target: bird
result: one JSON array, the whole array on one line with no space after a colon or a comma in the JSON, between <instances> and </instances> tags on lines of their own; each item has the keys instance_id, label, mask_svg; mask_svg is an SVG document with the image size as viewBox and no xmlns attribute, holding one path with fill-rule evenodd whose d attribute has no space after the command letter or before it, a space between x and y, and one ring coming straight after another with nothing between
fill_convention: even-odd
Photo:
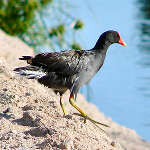
<instances>
[{"instance_id":1,"label":"bird","mask_svg":"<svg viewBox=\"0 0 150 150\"><path fill-rule=\"evenodd\" d=\"M120 35L117 31L111 30L109 30L100 35L100 36L95 45L92 49L86 50L67 50L59 52L49 52L41 53L34 56L36 57L28 56L23 56L18 59L22 60L26 60L29 65L27 66L16 68L13 70L18 74L24 76L25 76L29 79L37 79L39 83L40 83L49 88L53 89L53 90L57 95L59 92L60 98L60 104L62 108L64 115L68 115L67 114L63 100L63 94L68 90L70 90L69 102L74 108L78 110L79 113L73 113L80 116L84 118L84 121L88 120L95 124L96 125L101 125L107 127L109 127L109 125L102 123L99 122L93 119L82 109L76 104L76 100L77 94L79 90L83 85L88 84L95 74L99 71L103 64L105 59L107 50L111 44L117 43L127 47L126 43L123 41Z\"/></svg>"}]
</instances>

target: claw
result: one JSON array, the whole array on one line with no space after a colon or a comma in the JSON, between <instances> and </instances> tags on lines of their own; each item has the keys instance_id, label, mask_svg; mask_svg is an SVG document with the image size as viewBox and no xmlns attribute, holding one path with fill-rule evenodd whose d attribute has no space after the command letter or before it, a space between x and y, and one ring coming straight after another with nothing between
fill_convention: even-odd
<instances>
[{"instance_id":1,"label":"claw","mask_svg":"<svg viewBox=\"0 0 150 150\"><path fill-rule=\"evenodd\" d=\"M101 127L97 125L97 124L107 127L111 127L109 125L105 124L99 122L94 120L88 116L84 116L84 115L77 113L72 114L75 115L76 115L84 118L84 122L85 124L87 119L88 120L101 130L105 133L108 134L107 131L106 131Z\"/></svg>"},{"instance_id":2,"label":"claw","mask_svg":"<svg viewBox=\"0 0 150 150\"><path fill-rule=\"evenodd\" d=\"M69 101L72 106L80 112L81 113L74 113L74 115L76 115L80 116L84 118L84 122L85 124L87 119L88 120L94 124L94 125L107 134L108 134L104 129L97 125L97 124L107 127L111 127L107 125L94 120L92 118L87 115L88 114L84 112L81 108L77 106L74 100L74 96L75 95L71 94L70 95Z\"/></svg>"}]
</instances>

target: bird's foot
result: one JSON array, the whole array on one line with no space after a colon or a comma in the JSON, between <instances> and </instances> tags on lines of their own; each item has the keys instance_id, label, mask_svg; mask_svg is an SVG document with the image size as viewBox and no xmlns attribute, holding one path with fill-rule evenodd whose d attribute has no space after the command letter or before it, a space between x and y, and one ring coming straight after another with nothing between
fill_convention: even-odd
<instances>
[{"instance_id":1,"label":"bird's foot","mask_svg":"<svg viewBox=\"0 0 150 150\"><path fill-rule=\"evenodd\" d=\"M74 100L74 96L75 95L71 94L70 95L69 101L72 106L80 112L81 113L74 113L74 115L76 115L80 116L84 118L84 122L85 124L86 120L88 120L100 129L104 132L107 133L104 129L99 126L100 125L107 127L111 127L107 125L94 120L90 117L87 115L88 114L84 112L81 108L77 106Z\"/></svg>"},{"instance_id":2,"label":"bird's foot","mask_svg":"<svg viewBox=\"0 0 150 150\"><path fill-rule=\"evenodd\" d=\"M85 124L87 119L88 120L94 124L95 126L99 128L104 132L108 134L102 127L101 127L97 125L101 125L107 127L111 127L109 125L101 123L92 119L92 118L87 115L83 114L75 113L73 114L76 115L80 116L84 118L84 122Z\"/></svg>"}]
</instances>

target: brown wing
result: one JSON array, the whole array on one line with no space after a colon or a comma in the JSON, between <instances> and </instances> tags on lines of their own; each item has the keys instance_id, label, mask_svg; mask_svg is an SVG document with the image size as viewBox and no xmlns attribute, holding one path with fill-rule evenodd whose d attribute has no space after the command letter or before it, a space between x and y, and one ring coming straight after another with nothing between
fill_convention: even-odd
<instances>
[{"instance_id":1,"label":"brown wing","mask_svg":"<svg viewBox=\"0 0 150 150\"><path fill-rule=\"evenodd\" d=\"M46 71L51 72L56 72L65 75L71 75L78 74L80 71L88 66L91 58L90 57L90 51L78 50L71 50L69 51L55 52L45 53L37 54L35 57L31 59L31 63L29 62L32 65L42 67L46 69Z\"/></svg>"}]
</instances>

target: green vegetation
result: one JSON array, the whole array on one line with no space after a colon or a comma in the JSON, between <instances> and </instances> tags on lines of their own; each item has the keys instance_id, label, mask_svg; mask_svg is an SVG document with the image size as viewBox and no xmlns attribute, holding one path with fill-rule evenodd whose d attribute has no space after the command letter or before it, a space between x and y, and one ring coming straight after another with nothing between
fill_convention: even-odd
<instances>
[{"instance_id":1,"label":"green vegetation","mask_svg":"<svg viewBox=\"0 0 150 150\"><path fill-rule=\"evenodd\" d=\"M76 31L77 31L83 28L83 22L79 19L78 19L71 15L71 10L74 9L72 5L66 0L63 1L59 0L5 0L1 0L0 3L0 28L7 33L14 36L18 36L20 38L35 49L35 52L48 51L54 51L67 49L71 48L76 49L81 49L81 46L77 43L76 38L77 40L77 35Z\"/></svg>"},{"instance_id":2,"label":"green vegetation","mask_svg":"<svg viewBox=\"0 0 150 150\"><path fill-rule=\"evenodd\" d=\"M78 50L82 49L81 45L78 43L77 39L82 39L78 35L78 31L83 28L84 24L81 20L73 16L72 17L72 12L76 9L75 6L71 5L69 0L63 0L65 1L59 0L0 0L0 28L8 34L15 36L17 36L24 41L29 45L33 47L36 53L47 51L57 51L71 49L78 49ZM87 85L86 88L88 99L90 99L90 89Z\"/></svg>"}]
</instances>

